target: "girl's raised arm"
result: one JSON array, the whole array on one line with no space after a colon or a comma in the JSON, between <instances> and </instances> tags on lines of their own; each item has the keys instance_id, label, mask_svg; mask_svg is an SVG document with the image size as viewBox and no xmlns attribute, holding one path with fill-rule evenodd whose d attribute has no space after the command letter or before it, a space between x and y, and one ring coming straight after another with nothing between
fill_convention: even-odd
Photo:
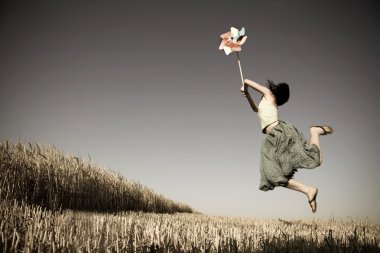
<instances>
[{"instance_id":1,"label":"girl's raised arm","mask_svg":"<svg viewBox=\"0 0 380 253\"><path fill-rule=\"evenodd\" d=\"M255 82L248 79L244 79L244 90L248 90L246 89L246 85L247 85L252 88L259 92L265 96L270 95L271 93L271 91L266 87Z\"/></svg>"},{"instance_id":2,"label":"girl's raised arm","mask_svg":"<svg viewBox=\"0 0 380 253\"><path fill-rule=\"evenodd\" d=\"M241 87L241 91L244 96L245 97L246 97L250 105L253 110L253 111L258 112L258 109L255 103L251 97L247 89L248 88L246 83L243 83L245 84Z\"/></svg>"}]
</instances>

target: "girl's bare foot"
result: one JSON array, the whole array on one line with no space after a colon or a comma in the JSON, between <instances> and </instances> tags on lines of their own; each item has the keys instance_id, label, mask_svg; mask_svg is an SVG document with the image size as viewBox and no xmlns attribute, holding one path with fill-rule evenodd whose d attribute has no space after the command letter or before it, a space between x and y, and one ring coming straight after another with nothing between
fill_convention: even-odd
<instances>
[{"instance_id":1,"label":"girl's bare foot","mask_svg":"<svg viewBox=\"0 0 380 253\"><path fill-rule=\"evenodd\" d=\"M308 201L312 210L313 213L315 213L317 209L317 204L316 199L318 192L318 188L310 188L310 189L307 193Z\"/></svg>"}]
</instances>

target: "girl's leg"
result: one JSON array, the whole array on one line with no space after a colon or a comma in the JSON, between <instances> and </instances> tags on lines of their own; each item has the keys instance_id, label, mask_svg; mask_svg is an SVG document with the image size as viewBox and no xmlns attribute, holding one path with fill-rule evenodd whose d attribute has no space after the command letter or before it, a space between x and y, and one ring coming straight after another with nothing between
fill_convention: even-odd
<instances>
[{"instance_id":1,"label":"girl's leg","mask_svg":"<svg viewBox=\"0 0 380 253\"><path fill-rule=\"evenodd\" d=\"M310 128L310 133L311 135L310 140L310 144L314 144L319 148L320 152L320 162L322 162L322 150L320 144L320 135L322 135L329 134L333 132L332 128L328 126L323 127L323 130L322 127L313 126L311 127Z\"/></svg>"},{"instance_id":2,"label":"girl's leg","mask_svg":"<svg viewBox=\"0 0 380 253\"><path fill-rule=\"evenodd\" d=\"M310 130L311 137L310 138L310 144L314 144L319 148L320 152L320 161L322 164L322 150L320 144L320 136L323 132L323 130L321 128L317 127L311 127Z\"/></svg>"},{"instance_id":3,"label":"girl's leg","mask_svg":"<svg viewBox=\"0 0 380 253\"><path fill-rule=\"evenodd\" d=\"M317 197L318 189L314 187L307 186L298 181L294 179L290 179L288 182L288 185L285 187L287 188L304 193L307 197L308 199L313 212L315 212L317 208L316 195Z\"/></svg>"}]
</instances>

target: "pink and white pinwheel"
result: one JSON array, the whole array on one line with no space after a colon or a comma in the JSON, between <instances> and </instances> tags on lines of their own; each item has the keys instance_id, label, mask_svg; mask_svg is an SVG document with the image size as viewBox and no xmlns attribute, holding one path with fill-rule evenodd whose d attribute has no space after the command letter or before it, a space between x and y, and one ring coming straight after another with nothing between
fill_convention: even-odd
<instances>
[{"instance_id":1,"label":"pink and white pinwheel","mask_svg":"<svg viewBox=\"0 0 380 253\"><path fill-rule=\"evenodd\" d=\"M231 27L230 32L225 33L220 36L222 40L219 47L219 50L224 50L225 54L228 55L232 52L236 52L241 51L241 47L245 42L247 38L245 34L245 28L243 27L240 31L234 27Z\"/></svg>"},{"instance_id":2,"label":"pink and white pinwheel","mask_svg":"<svg viewBox=\"0 0 380 253\"><path fill-rule=\"evenodd\" d=\"M240 51L242 46L245 42L247 38L245 34L245 29L243 26L240 32L237 28L231 27L230 32L225 33L220 36L222 40L219 47L219 50L224 50L225 54L228 55L232 52L236 52L239 67L242 85L244 85L243 73L242 70L240 61L239 52Z\"/></svg>"}]
</instances>

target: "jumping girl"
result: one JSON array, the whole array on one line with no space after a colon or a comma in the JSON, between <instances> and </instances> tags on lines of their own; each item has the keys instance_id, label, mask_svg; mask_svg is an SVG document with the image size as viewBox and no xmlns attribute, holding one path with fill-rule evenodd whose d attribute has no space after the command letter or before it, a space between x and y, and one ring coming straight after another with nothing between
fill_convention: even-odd
<instances>
[{"instance_id":1,"label":"jumping girl","mask_svg":"<svg viewBox=\"0 0 380 253\"><path fill-rule=\"evenodd\" d=\"M259 189L265 191L272 190L277 186L281 186L304 193L307 197L313 213L318 209L316 199L318 192L318 188L305 185L293 178L295 172L300 168L306 168L311 169L319 166L322 161L322 154L319 137L322 135L331 134L334 130L329 126L311 126L310 129L311 138L309 144L302 135L294 126L287 122L278 119L278 107L287 102L289 98L289 86L285 83L280 83L276 84L268 80L267 88L246 78L240 92L247 98L252 108L257 113L262 128L262 132L266 135L261 148L261 154L260 171L261 177ZM248 86L262 94L262 98L258 106L253 101L248 91Z\"/></svg>"}]
</instances>

